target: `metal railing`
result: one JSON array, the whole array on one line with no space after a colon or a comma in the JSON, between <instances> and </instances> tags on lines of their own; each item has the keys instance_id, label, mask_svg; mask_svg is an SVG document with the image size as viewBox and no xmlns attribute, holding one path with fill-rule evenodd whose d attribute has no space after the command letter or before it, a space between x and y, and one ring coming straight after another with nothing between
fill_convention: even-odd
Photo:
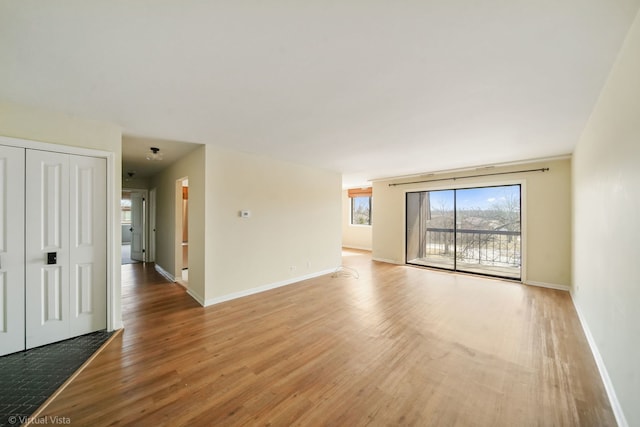
<instances>
[{"instance_id":1,"label":"metal railing","mask_svg":"<svg viewBox=\"0 0 640 427\"><path fill-rule=\"evenodd\" d=\"M449 228L427 228L424 242L425 256L440 256L451 257L454 249L454 233L458 233L455 241L456 259L461 262L495 266L514 267L520 267L521 261L521 233L517 231L455 229Z\"/></svg>"}]
</instances>

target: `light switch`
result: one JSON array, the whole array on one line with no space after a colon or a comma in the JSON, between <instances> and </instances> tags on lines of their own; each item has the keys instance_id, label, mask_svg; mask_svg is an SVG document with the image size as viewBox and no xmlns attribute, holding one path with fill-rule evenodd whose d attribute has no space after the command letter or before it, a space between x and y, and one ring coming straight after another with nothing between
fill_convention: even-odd
<instances>
[{"instance_id":1,"label":"light switch","mask_svg":"<svg viewBox=\"0 0 640 427\"><path fill-rule=\"evenodd\" d=\"M248 210L244 210L240 211L240 217L245 218L249 218L251 216L251 212Z\"/></svg>"}]
</instances>

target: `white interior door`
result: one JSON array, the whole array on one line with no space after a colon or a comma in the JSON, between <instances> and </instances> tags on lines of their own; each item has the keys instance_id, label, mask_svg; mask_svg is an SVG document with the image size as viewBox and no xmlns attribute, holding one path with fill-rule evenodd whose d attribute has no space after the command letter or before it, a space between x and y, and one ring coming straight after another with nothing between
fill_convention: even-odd
<instances>
[{"instance_id":1,"label":"white interior door","mask_svg":"<svg viewBox=\"0 0 640 427\"><path fill-rule=\"evenodd\" d=\"M70 232L70 336L80 335L106 328L106 179L106 159L71 155L70 160L70 210L69 214Z\"/></svg>"},{"instance_id":2,"label":"white interior door","mask_svg":"<svg viewBox=\"0 0 640 427\"><path fill-rule=\"evenodd\" d=\"M148 205L149 213L149 244L147 250L147 262L155 262L155 256L156 234L156 196L157 192L156 188L152 188L149 193L149 201Z\"/></svg>"},{"instance_id":3,"label":"white interior door","mask_svg":"<svg viewBox=\"0 0 640 427\"><path fill-rule=\"evenodd\" d=\"M144 229L143 212L144 214L143 205L143 194L138 192L131 192L131 217L132 215L131 224L132 233L131 252L131 260L143 261L144 251Z\"/></svg>"},{"instance_id":4,"label":"white interior door","mask_svg":"<svg viewBox=\"0 0 640 427\"><path fill-rule=\"evenodd\" d=\"M25 296L24 283L24 166L25 149L20 148L0 146L0 356L25 349L25 320L24 301Z\"/></svg>"},{"instance_id":5,"label":"white interior door","mask_svg":"<svg viewBox=\"0 0 640 427\"><path fill-rule=\"evenodd\" d=\"M26 227L25 231L26 251L26 296L27 300L26 319L26 347L30 348L69 338L69 215L69 155L33 150L26 150L26 187L30 190L26 191Z\"/></svg>"}]
</instances>

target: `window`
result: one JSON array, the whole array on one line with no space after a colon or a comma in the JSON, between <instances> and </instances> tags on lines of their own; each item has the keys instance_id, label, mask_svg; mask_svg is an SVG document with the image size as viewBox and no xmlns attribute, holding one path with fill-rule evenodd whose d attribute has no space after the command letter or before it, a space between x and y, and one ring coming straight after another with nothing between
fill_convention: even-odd
<instances>
[{"instance_id":1,"label":"window","mask_svg":"<svg viewBox=\"0 0 640 427\"><path fill-rule=\"evenodd\" d=\"M130 195L126 195L130 198L125 198L124 194L123 193L123 197L121 200L121 223L124 224L131 224L131 202Z\"/></svg>"},{"instance_id":2,"label":"window","mask_svg":"<svg viewBox=\"0 0 640 427\"><path fill-rule=\"evenodd\" d=\"M355 225L371 225L372 211L372 187L363 188L349 189L347 193L351 204L350 217L350 224Z\"/></svg>"},{"instance_id":3,"label":"window","mask_svg":"<svg viewBox=\"0 0 640 427\"><path fill-rule=\"evenodd\" d=\"M371 225L371 197L369 196L351 197L351 224L356 225Z\"/></svg>"}]
</instances>

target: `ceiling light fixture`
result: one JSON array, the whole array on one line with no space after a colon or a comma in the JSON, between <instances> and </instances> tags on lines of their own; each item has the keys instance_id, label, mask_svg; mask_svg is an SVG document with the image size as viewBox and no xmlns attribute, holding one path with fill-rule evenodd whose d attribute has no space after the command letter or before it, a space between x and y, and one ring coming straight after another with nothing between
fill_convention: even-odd
<instances>
[{"instance_id":1,"label":"ceiling light fixture","mask_svg":"<svg viewBox=\"0 0 640 427\"><path fill-rule=\"evenodd\" d=\"M147 153L146 158L147 160L158 161L162 160L163 159L163 155L164 154L160 153L160 149L156 147L150 147L151 152Z\"/></svg>"}]
</instances>

